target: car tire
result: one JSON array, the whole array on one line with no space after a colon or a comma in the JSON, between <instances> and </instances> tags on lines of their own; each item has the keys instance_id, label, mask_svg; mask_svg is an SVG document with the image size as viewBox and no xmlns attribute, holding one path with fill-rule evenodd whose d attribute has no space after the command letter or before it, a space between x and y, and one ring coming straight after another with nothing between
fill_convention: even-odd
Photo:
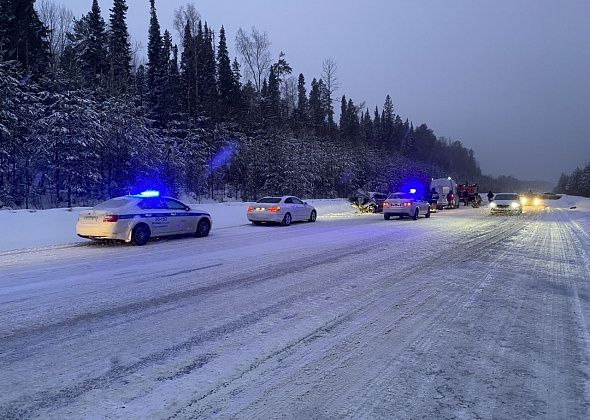
<instances>
[{"instance_id":1,"label":"car tire","mask_svg":"<svg viewBox=\"0 0 590 420\"><path fill-rule=\"evenodd\" d=\"M291 214L290 213L286 213L281 223L281 225L285 226L289 226L291 224L292 220Z\"/></svg>"},{"instance_id":2,"label":"car tire","mask_svg":"<svg viewBox=\"0 0 590 420\"><path fill-rule=\"evenodd\" d=\"M390 215L388 214L384 214L384 219L386 220L390 220Z\"/></svg>"},{"instance_id":3,"label":"car tire","mask_svg":"<svg viewBox=\"0 0 590 420\"><path fill-rule=\"evenodd\" d=\"M195 237L204 237L208 236L211 228L211 224L208 219L204 218L199 221L197 228L194 234Z\"/></svg>"},{"instance_id":4,"label":"car tire","mask_svg":"<svg viewBox=\"0 0 590 420\"><path fill-rule=\"evenodd\" d=\"M131 242L133 245L140 246L146 245L149 241L151 236L150 228L146 224L142 223L137 225L133 228L131 238Z\"/></svg>"},{"instance_id":5,"label":"car tire","mask_svg":"<svg viewBox=\"0 0 590 420\"><path fill-rule=\"evenodd\" d=\"M370 207L369 205L368 212L373 214L377 213L377 207L375 205L371 205Z\"/></svg>"},{"instance_id":6,"label":"car tire","mask_svg":"<svg viewBox=\"0 0 590 420\"><path fill-rule=\"evenodd\" d=\"M417 207L412 217L413 220L417 220L419 216L419 210Z\"/></svg>"},{"instance_id":7,"label":"car tire","mask_svg":"<svg viewBox=\"0 0 590 420\"><path fill-rule=\"evenodd\" d=\"M308 221L311 222L315 222L317 218L317 212L314 210L313 209L310 215L310 217Z\"/></svg>"},{"instance_id":8,"label":"car tire","mask_svg":"<svg viewBox=\"0 0 590 420\"><path fill-rule=\"evenodd\" d=\"M425 213L425 218L430 218L431 214L431 210L429 207L428 210L426 214Z\"/></svg>"}]
</instances>

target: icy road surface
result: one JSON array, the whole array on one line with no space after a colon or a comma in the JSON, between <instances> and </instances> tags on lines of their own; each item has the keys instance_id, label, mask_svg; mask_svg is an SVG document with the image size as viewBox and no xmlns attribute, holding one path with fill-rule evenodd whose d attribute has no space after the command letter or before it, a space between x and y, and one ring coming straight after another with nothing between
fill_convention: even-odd
<instances>
[{"instance_id":1,"label":"icy road surface","mask_svg":"<svg viewBox=\"0 0 590 420\"><path fill-rule=\"evenodd\" d=\"M0 418L230 418L421 418L590 418L590 257L588 212L549 208L512 217L489 216L486 209L463 209L435 214L431 219L384 221L381 215L368 215L293 225L289 228L242 226L214 230L209 238L157 241L145 247L92 245L0 254Z\"/></svg>"}]
</instances>

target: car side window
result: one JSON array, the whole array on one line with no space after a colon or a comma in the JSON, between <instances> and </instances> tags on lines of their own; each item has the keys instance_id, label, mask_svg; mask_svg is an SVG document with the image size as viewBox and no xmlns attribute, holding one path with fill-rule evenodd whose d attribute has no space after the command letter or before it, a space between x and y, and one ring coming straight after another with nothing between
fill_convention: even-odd
<instances>
[{"instance_id":1,"label":"car side window","mask_svg":"<svg viewBox=\"0 0 590 420\"><path fill-rule=\"evenodd\" d=\"M167 208L171 210L185 210L186 206L182 203L176 200L171 199L167 199L165 200L166 206Z\"/></svg>"},{"instance_id":2,"label":"car side window","mask_svg":"<svg viewBox=\"0 0 590 420\"><path fill-rule=\"evenodd\" d=\"M293 198L289 198L285 199L285 204L292 204L294 203Z\"/></svg>"},{"instance_id":3,"label":"car side window","mask_svg":"<svg viewBox=\"0 0 590 420\"><path fill-rule=\"evenodd\" d=\"M150 198L142 200L139 204L138 202L138 207L145 210L151 210L162 209L166 208L163 202L160 198Z\"/></svg>"},{"instance_id":4,"label":"car side window","mask_svg":"<svg viewBox=\"0 0 590 420\"><path fill-rule=\"evenodd\" d=\"M296 204L301 204L302 206L303 202L300 199L293 197L292 200L293 203Z\"/></svg>"}]
</instances>

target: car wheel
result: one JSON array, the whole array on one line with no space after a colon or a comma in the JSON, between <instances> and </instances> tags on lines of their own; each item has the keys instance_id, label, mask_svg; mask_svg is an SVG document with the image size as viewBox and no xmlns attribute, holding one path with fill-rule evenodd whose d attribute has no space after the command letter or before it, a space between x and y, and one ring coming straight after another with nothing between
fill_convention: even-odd
<instances>
[{"instance_id":1,"label":"car wheel","mask_svg":"<svg viewBox=\"0 0 590 420\"><path fill-rule=\"evenodd\" d=\"M317 212L314 210L313 209L310 215L310 217L308 221L311 222L315 222L317 218Z\"/></svg>"},{"instance_id":2,"label":"car wheel","mask_svg":"<svg viewBox=\"0 0 590 420\"><path fill-rule=\"evenodd\" d=\"M371 205L370 207L369 205L368 212L373 214L377 212L377 207L375 205Z\"/></svg>"},{"instance_id":3,"label":"car wheel","mask_svg":"<svg viewBox=\"0 0 590 420\"><path fill-rule=\"evenodd\" d=\"M290 213L286 213L281 223L284 226L289 226L291 224L292 218Z\"/></svg>"},{"instance_id":4,"label":"car wheel","mask_svg":"<svg viewBox=\"0 0 590 420\"><path fill-rule=\"evenodd\" d=\"M211 228L211 225L208 219L201 219L198 224L196 231L194 235L196 237L204 237L208 236L209 233Z\"/></svg>"},{"instance_id":5,"label":"car wheel","mask_svg":"<svg viewBox=\"0 0 590 420\"><path fill-rule=\"evenodd\" d=\"M413 220L417 220L419 215L419 210L417 207L416 209L413 216L412 217Z\"/></svg>"},{"instance_id":6,"label":"car wheel","mask_svg":"<svg viewBox=\"0 0 590 420\"><path fill-rule=\"evenodd\" d=\"M148 243L150 239L151 234L150 230L148 226L142 223L134 227L132 232L131 239L132 244L138 246L142 246Z\"/></svg>"},{"instance_id":7,"label":"car wheel","mask_svg":"<svg viewBox=\"0 0 590 420\"><path fill-rule=\"evenodd\" d=\"M390 215L388 214L384 214L384 219L386 220L390 220Z\"/></svg>"},{"instance_id":8,"label":"car wheel","mask_svg":"<svg viewBox=\"0 0 590 420\"><path fill-rule=\"evenodd\" d=\"M426 214L425 213L425 218L430 218L431 214L431 210L429 207Z\"/></svg>"}]
</instances>

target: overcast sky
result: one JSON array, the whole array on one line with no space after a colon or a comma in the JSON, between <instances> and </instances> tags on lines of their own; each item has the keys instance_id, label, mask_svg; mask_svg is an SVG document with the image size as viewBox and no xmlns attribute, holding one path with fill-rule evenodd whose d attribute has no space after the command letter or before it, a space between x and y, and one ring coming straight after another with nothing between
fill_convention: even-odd
<instances>
[{"instance_id":1,"label":"overcast sky","mask_svg":"<svg viewBox=\"0 0 590 420\"><path fill-rule=\"evenodd\" d=\"M320 76L322 60L330 56L336 60L341 84L339 95L345 94L357 103L364 101L373 109L375 105L382 106L386 93L392 96L396 112L416 125L425 122L439 135L460 140L467 146L473 148L484 172L494 175L511 174L523 179L540 179L555 181L561 172L568 172L590 160L590 0L555 1L551 0L321 0L278 1L274 0L199 0L194 2L203 17L216 31L224 25L231 43L238 28L255 26L268 32L276 56L282 49L296 74L303 72L307 81ZM149 0L128 0L129 10L128 22L131 36L146 45L149 16ZM188 0L156 0L160 25L172 31L173 11ZM93 0L54 0L68 6L77 16L89 10ZM106 19L113 0L98 0Z\"/></svg>"}]
</instances>

